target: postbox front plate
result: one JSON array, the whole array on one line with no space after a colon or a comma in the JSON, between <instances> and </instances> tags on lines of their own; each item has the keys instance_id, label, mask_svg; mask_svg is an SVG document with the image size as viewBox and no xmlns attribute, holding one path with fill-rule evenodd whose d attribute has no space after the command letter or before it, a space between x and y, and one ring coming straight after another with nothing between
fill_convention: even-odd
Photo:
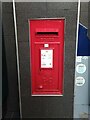
<instances>
[{"instance_id":1,"label":"postbox front plate","mask_svg":"<svg viewBox=\"0 0 90 120\"><path fill-rule=\"evenodd\" d=\"M62 95L63 93L63 76L64 58L64 19L39 19L37 20L31 20L29 21L30 33L30 48L31 66L31 83L32 95Z\"/></svg>"}]
</instances>

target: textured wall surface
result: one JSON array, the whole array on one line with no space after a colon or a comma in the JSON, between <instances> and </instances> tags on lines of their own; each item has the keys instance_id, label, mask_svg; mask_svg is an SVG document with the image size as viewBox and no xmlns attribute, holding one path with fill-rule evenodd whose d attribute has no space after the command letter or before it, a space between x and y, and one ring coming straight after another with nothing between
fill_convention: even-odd
<instances>
[{"instance_id":1,"label":"textured wall surface","mask_svg":"<svg viewBox=\"0 0 90 120\"><path fill-rule=\"evenodd\" d=\"M6 63L7 68L7 72L8 86L7 84L8 91L5 93L8 94L7 101L4 103L3 114L5 117L6 118L14 118L19 116L19 111L18 96L18 90L17 75L16 60L15 44L14 28L13 17L12 7L12 3L2 3L2 12L3 28L3 40L5 45Z\"/></svg>"},{"instance_id":2,"label":"textured wall surface","mask_svg":"<svg viewBox=\"0 0 90 120\"><path fill-rule=\"evenodd\" d=\"M0 0L0 120L2 116L2 4Z\"/></svg>"},{"instance_id":3,"label":"textured wall surface","mask_svg":"<svg viewBox=\"0 0 90 120\"><path fill-rule=\"evenodd\" d=\"M43 117L48 118L67 118L65 117L71 118L73 114L73 101L74 93L73 95L74 85L74 72L75 52L75 40L76 30L77 10L77 3L35 3L31 2L33 3L16 3L17 22L18 32L19 53L20 61L20 68L21 82L21 86L22 114L24 118L28 117L41 118ZM31 90L30 79L31 81L30 74L30 64L29 59L30 61L29 54L29 30L28 19L33 18L40 18L43 17L48 17L52 18L61 17L65 17L66 19L65 38L65 59L64 68L65 66L64 75L64 96L62 97L32 97L31 94Z\"/></svg>"},{"instance_id":4,"label":"textured wall surface","mask_svg":"<svg viewBox=\"0 0 90 120\"><path fill-rule=\"evenodd\" d=\"M88 34L90 40L90 3L89 1L88 8ZM89 80L88 91L90 91L90 56L89 58L88 65L89 63L88 67L89 69L87 70L89 70L88 74L89 76ZM89 95L89 120L90 118L90 92L88 93Z\"/></svg>"},{"instance_id":5,"label":"textured wall surface","mask_svg":"<svg viewBox=\"0 0 90 120\"><path fill-rule=\"evenodd\" d=\"M86 2L82 3L81 3L80 16L80 22L85 26L88 28L88 3Z\"/></svg>"}]
</instances>

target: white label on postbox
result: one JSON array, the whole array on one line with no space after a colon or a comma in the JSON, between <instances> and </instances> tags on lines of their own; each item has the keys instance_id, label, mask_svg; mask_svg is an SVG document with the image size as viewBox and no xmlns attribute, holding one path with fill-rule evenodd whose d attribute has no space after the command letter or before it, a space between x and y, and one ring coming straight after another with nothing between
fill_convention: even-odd
<instances>
[{"instance_id":1,"label":"white label on postbox","mask_svg":"<svg viewBox=\"0 0 90 120\"><path fill-rule=\"evenodd\" d=\"M41 50L41 68L53 68L53 50Z\"/></svg>"},{"instance_id":2,"label":"white label on postbox","mask_svg":"<svg viewBox=\"0 0 90 120\"><path fill-rule=\"evenodd\" d=\"M44 44L44 47L49 47L49 44Z\"/></svg>"}]
</instances>

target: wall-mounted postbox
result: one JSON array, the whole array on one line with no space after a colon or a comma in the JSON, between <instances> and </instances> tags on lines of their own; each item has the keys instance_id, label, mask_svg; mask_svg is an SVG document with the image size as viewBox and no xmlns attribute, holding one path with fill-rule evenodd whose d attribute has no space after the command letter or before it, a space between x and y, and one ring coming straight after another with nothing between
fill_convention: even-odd
<instances>
[{"instance_id":1,"label":"wall-mounted postbox","mask_svg":"<svg viewBox=\"0 0 90 120\"><path fill-rule=\"evenodd\" d=\"M63 19L34 19L36 20L31 20L29 21L30 33L30 53L31 61L30 59L31 65L30 64L31 69L31 87L32 95L62 95L63 93L63 79L64 57L64 28L65 20Z\"/></svg>"}]
</instances>

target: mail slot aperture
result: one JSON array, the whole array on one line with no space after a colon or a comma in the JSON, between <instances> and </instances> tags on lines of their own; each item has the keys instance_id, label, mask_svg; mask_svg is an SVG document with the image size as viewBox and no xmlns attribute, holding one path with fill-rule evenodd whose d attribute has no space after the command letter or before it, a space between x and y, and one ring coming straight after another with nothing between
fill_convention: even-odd
<instances>
[{"instance_id":1,"label":"mail slot aperture","mask_svg":"<svg viewBox=\"0 0 90 120\"><path fill-rule=\"evenodd\" d=\"M49 29L51 28L47 29L43 28L45 29L37 29L36 32L36 36L41 37L56 37L60 34L59 33L58 29Z\"/></svg>"}]
</instances>

